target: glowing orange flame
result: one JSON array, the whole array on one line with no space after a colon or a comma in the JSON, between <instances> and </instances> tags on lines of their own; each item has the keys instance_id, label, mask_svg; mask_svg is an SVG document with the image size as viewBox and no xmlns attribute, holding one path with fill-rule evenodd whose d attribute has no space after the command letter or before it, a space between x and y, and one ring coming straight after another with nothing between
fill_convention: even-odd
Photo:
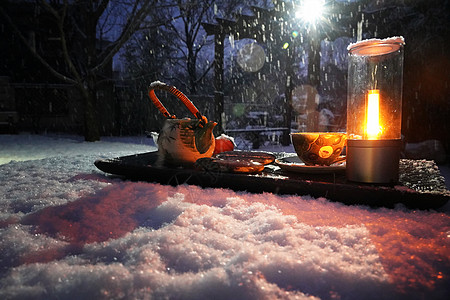
<instances>
[{"instance_id":1,"label":"glowing orange flame","mask_svg":"<svg viewBox=\"0 0 450 300\"><path fill-rule=\"evenodd\" d=\"M378 139L381 132L381 129L379 119L379 90L369 90L368 95L367 107L366 118L366 134L368 139Z\"/></svg>"}]
</instances>

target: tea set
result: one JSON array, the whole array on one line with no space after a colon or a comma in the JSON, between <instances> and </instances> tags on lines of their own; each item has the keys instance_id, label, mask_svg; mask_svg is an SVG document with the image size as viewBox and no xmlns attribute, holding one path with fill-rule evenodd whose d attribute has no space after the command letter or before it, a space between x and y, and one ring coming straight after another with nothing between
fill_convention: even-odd
<instances>
[{"instance_id":1,"label":"tea set","mask_svg":"<svg viewBox=\"0 0 450 300\"><path fill-rule=\"evenodd\" d=\"M157 166L179 166L191 168L200 166L204 169L213 166L222 170L239 173L254 173L262 171L265 165L276 161L274 156L264 152L234 151L234 142L232 138L224 135L214 138L213 130L217 123L208 120L183 93L175 87L159 81L151 82L148 91L149 98L158 109L166 118L161 130L157 135L158 155ZM305 166L312 166L325 167L345 161L345 156L341 155L346 143L346 134L337 132L300 132L291 134L291 140L298 156ZM155 94L155 90L165 91L173 95L184 104L194 117L194 119L187 118L179 119L168 111Z\"/></svg>"}]
</instances>

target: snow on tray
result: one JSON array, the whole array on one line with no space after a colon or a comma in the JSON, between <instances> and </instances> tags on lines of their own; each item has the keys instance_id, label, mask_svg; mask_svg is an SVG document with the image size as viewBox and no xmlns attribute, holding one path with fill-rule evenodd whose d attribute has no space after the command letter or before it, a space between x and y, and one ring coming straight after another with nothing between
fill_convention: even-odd
<instances>
[{"instance_id":1,"label":"snow on tray","mask_svg":"<svg viewBox=\"0 0 450 300\"><path fill-rule=\"evenodd\" d=\"M154 150L153 144L110 141L88 143L72 138L54 138L27 135L23 136L0 136L0 157L16 157L15 161L9 161L0 166L0 208L0 243L1 255L0 299L279 299L446 299L449 295L450 255L449 251L450 219L448 212L412 211L399 207L395 210L348 206L306 196L280 196L268 193L256 194L219 189L207 189L184 185L176 187L144 182L131 182L108 176L96 169L93 163L97 158L112 157Z\"/></svg>"}]
</instances>

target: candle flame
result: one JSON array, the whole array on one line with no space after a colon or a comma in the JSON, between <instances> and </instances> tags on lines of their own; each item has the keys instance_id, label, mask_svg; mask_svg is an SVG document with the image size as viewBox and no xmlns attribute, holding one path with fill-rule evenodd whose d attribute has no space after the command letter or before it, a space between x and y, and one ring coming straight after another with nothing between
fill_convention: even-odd
<instances>
[{"instance_id":1,"label":"candle flame","mask_svg":"<svg viewBox=\"0 0 450 300\"><path fill-rule=\"evenodd\" d=\"M366 122L366 133L368 139L377 139L381 131L379 120L379 90L369 90L368 94Z\"/></svg>"}]
</instances>

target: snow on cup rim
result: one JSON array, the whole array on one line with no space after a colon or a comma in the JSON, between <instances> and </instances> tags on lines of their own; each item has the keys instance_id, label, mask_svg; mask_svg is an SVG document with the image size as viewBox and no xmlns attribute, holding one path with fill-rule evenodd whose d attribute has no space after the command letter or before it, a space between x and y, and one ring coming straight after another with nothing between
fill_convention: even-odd
<instances>
[{"instance_id":1,"label":"snow on cup rim","mask_svg":"<svg viewBox=\"0 0 450 300\"><path fill-rule=\"evenodd\" d=\"M404 38L400 36L401 37L393 37L385 39L369 39L350 44L347 49L351 55L364 56L376 56L383 55L395 52L399 50L405 43Z\"/></svg>"}]
</instances>

